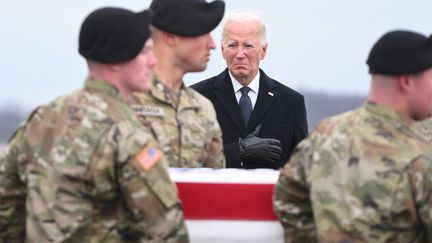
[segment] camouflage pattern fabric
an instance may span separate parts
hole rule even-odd
[[[370,103],[366,103],[362,108],[322,121],[310,135],[298,145],[292,157],[282,170],[274,191],[274,208],[284,228],[286,242],[432,242],[432,162],[429,149],[412,127],[413,121],[389,109]]]
[[[170,167],[186,167],[193,168],[200,167],[221,168],[225,167],[225,157],[223,153],[222,133],[212,103],[199,93],[190,88],[185,87],[183,83],[179,92],[171,90],[154,76],[151,91],[151,95],[147,95],[140,93],[135,93],[132,98],[131,105],[140,118],[145,127],[150,127],[153,133],[168,159]]]
[[[417,132],[419,132],[420,136],[427,142],[432,142],[432,118],[428,118],[417,122],[414,125],[414,127]]]
[[[176,187],[170,179],[167,169],[168,165],[150,132],[140,124],[133,111],[114,88],[103,81],[88,79],[83,90],[57,99],[48,105],[37,108],[28,119],[17,131],[10,142],[0,155],[0,241],[6,242],[101,242],[188,242],[188,236]]]

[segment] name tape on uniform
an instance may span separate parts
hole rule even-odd
[[[154,106],[141,106],[133,105],[132,107],[135,112],[139,115],[156,116],[164,116],[165,114],[163,108]]]

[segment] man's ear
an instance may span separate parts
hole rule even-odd
[[[260,56],[260,59],[263,60],[264,60],[265,57],[267,52],[268,44],[267,43],[263,45],[262,48],[262,52]]]
[[[222,41],[221,46],[221,48],[222,56],[224,60],[227,60],[227,58],[226,58],[224,50],[225,50],[224,44]]]
[[[413,82],[413,76],[409,74],[403,74],[399,76],[397,80],[399,89],[404,93],[408,93],[412,90]]]
[[[104,65],[106,66],[108,70],[112,71],[116,71],[119,67],[119,64],[114,63],[110,64],[112,63],[108,63]]]
[[[175,44],[175,37],[174,35],[167,32],[162,32],[162,37],[163,41],[167,43],[167,44],[171,46]]]

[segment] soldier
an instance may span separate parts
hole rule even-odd
[[[148,91],[152,70],[157,60],[152,52],[153,42],[150,36],[148,11],[135,13],[125,9],[115,8],[101,8],[91,13],[82,24],[79,37],[79,52],[88,62],[89,76],[83,88],[48,104],[37,108],[17,131],[0,155],[0,242],[185,242],[189,242],[181,207],[176,189],[167,172],[167,164],[150,131],[143,127],[125,99],[134,91]]]
[[[411,31],[392,31],[381,37],[372,48],[367,61],[372,81],[368,100],[363,107],[322,121],[310,135],[298,145],[294,154],[281,172],[274,191],[274,208],[284,228],[286,242],[432,242],[432,161],[429,148],[412,124],[432,116],[432,39]]]
[[[172,167],[207,167],[218,168],[225,167],[225,159],[222,147],[222,135],[215,111],[211,102],[192,89],[184,86],[183,77],[186,73],[202,71],[206,68],[210,55],[210,50],[216,48],[210,33],[220,22],[224,13],[224,2],[219,0],[209,3],[203,0],[188,0],[180,1],[154,0],[151,4],[154,46],[154,52],[159,61],[154,70],[154,77],[149,95],[141,92],[135,92],[131,105],[140,117],[143,124],[150,127],[168,159]]]

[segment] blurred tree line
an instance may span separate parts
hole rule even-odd
[[[366,98],[365,96],[324,94],[324,93],[305,91],[299,91],[304,95],[307,111],[309,130],[311,131],[316,124],[322,119],[343,112],[359,107],[360,107]],[[6,143],[16,128],[28,115],[24,108],[14,104],[0,106],[0,145]]]
[[[1,107],[0,108],[0,145],[6,143],[15,130],[18,125],[26,118],[27,114],[27,112],[21,107],[15,104],[8,104]]]
[[[321,93],[317,92],[301,91],[305,98],[306,107],[307,111],[307,116],[309,131],[311,131],[319,121],[326,117],[333,116],[346,111],[361,107],[367,98],[366,95],[338,95]]]

